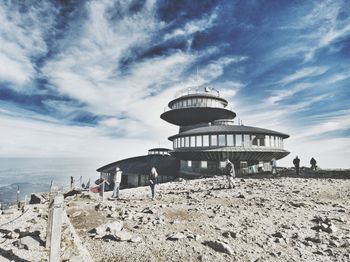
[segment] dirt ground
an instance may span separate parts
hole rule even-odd
[[[350,261],[350,179],[308,178],[285,177],[273,178],[236,178],[236,188],[226,189],[227,182],[224,177],[216,177],[163,184],[157,186],[156,199],[151,201],[149,187],[121,190],[121,199],[100,201],[97,195],[68,197],[66,209],[70,219],[82,241],[96,261]],[[108,222],[122,221],[123,229],[115,234],[107,233],[97,236],[93,229]]]

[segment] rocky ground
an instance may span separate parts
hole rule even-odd
[[[106,200],[102,203],[97,194],[85,193],[66,197],[66,210],[70,220],[85,247],[95,261],[350,261],[350,179],[308,178],[283,177],[273,178],[268,176],[256,178],[236,178],[236,188],[230,189],[223,188],[227,184],[224,177],[218,177],[159,184],[156,199],[151,201],[149,187],[122,190],[119,200]],[[24,249],[20,252],[14,243],[19,238],[3,235],[0,239],[0,260],[6,257],[3,251],[9,249],[10,245],[17,258],[32,261],[44,260],[44,255],[33,260],[29,260],[23,252],[31,252]],[[69,261],[80,261],[70,233],[64,233],[62,244],[62,259]],[[37,208],[39,214],[45,218],[45,214]],[[1,243],[2,239],[6,239],[7,246]],[[26,231],[33,232],[34,225]]]

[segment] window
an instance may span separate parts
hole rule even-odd
[[[184,147],[184,137],[181,137],[181,147]]]
[[[200,163],[200,167],[203,168],[207,168],[207,161],[201,161]]]
[[[176,139],[177,143],[177,148],[181,147],[180,146],[180,138],[178,138]]]
[[[236,146],[242,146],[242,134],[236,134],[235,138],[236,140]]]
[[[187,165],[188,167],[192,167],[192,161],[188,160],[190,161],[187,161]]]
[[[233,134],[228,134],[230,135],[226,135],[226,138],[227,146],[234,146],[234,141]]]
[[[195,141],[195,136],[191,136],[190,139],[190,147],[195,147],[196,146]]]
[[[261,146],[265,146],[265,136],[263,135],[264,136],[260,136],[258,139],[258,145]]]
[[[210,143],[211,141],[211,146],[217,146],[217,141],[218,143],[217,139],[217,135],[211,135],[211,137],[210,135],[211,139]]]
[[[173,147],[175,150],[176,146],[176,140],[177,139],[173,140]]]
[[[265,146],[269,147],[270,145],[270,137],[269,136],[265,136]]]
[[[204,135],[203,138],[203,146],[209,146],[209,136],[208,135]]]
[[[249,147],[250,145],[250,135],[246,134],[245,133],[243,138],[244,146],[245,147]]]
[[[202,136],[196,136],[196,146],[198,147],[202,147]]]
[[[221,169],[222,168],[225,168],[226,166],[226,162],[224,161],[220,161],[219,165]]]
[[[281,140],[281,148],[284,148],[284,145],[282,137]]]
[[[223,135],[218,135],[219,146],[225,146],[226,145],[225,136],[226,135],[221,134]]]
[[[192,105],[192,101],[193,100],[189,99],[187,105],[190,106]]]
[[[185,137],[185,147],[189,147],[189,137]]]
[[[257,136],[253,135],[251,136],[252,146],[258,146],[258,140]]]
[[[273,141],[273,145],[271,146],[276,147],[276,137],[274,136],[272,136]]]

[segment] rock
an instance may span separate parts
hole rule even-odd
[[[147,207],[144,209],[143,209],[142,213],[150,214],[154,214],[154,212],[151,208]]]
[[[29,204],[40,204],[45,202],[46,200],[39,194],[31,194],[31,198],[30,199]]]
[[[114,235],[114,237],[115,237],[117,241],[130,241],[132,238],[132,234],[128,232],[124,231],[118,231],[120,232],[116,232]]]
[[[74,190],[71,190],[64,194],[64,198],[66,199],[67,197],[74,196],[78,194],[79,194],[83,193],[79,190],[78,190],[72,189]]]
[[[208,246],[216,251],[224,253],[231,255],[233,254],[233,251],[230,246],[220,241],[216,240],[217,241],[205,241],[201,244]]]
[[[32,250],[36,249],[40,247],[40,242],[36,239],[31,236],[27,236],[23,237],[18,240],[20,243],[20,244],[24,245],[24,248],[28,250]]]
[[[277,238],[283,238],[283,236],[281,232],[277,232],[273,234],[271,235]]]
[[[186,238],[186,236],[182,233],[181,232],[179,233],[171,234],[167,236],[167,240],[177,241],[178,240]]]
[[[143,241],[141,240],[143,239],[139,236],[135,236],[131,237],[131,239],[129,241],[129,242],[136,243]]]
[[[70,216],[73,218],[77,218],[75,217],[81,216],[82,212],[81,211],[77,211],[75,212]]]
[[[96,228],[95,229],[96,234],[101,236],[106,235],[106,233],[114,234],[122,230],[123,226],[123,222],[121,221],[115,221],[113,222],[101,225]]]
[[[226,231],[222,233],[223,236],[227,238],[236,238],[237,237],[237,233],[232,231]]]

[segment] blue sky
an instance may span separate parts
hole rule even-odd
[[[322,167],[349,167],[350,151],[350,4],[346,1],[179,1],[68,1],[1,1],[0,9],[0,157],[92,157],[110,161],[145,153],[148,148],[159,146],[171,147],[167,137],[176,133],[178,128],[161,120],[159,116],[177,91],[188,86],[207,84],[220,90],[244,124],[281,131],[292,135],[284,144],[291,154],[278,164],[289,165],[296,154],[306,166],[313,155]]]

